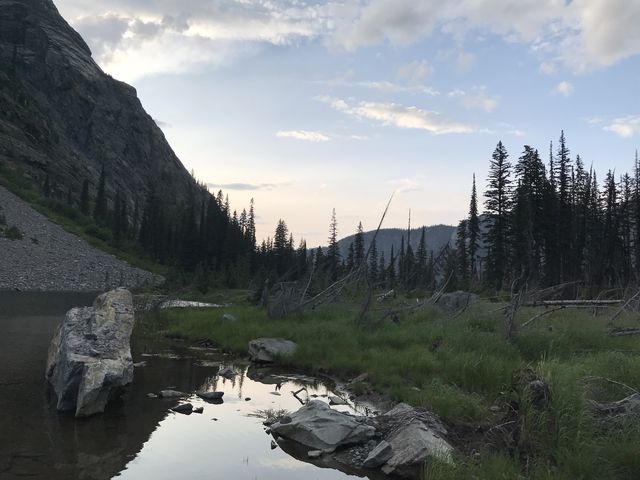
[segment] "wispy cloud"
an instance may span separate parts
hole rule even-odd
[[[554,89],[554,93],[562,94],[563,95],[567,97],[573,94],[574,90],[574,88],[572,84],[566,81],[561,81]]]
[[[604,130],[613,132],[623,138],[628,138],[640,134],[640,115],[630,115],[628,116],[614,119],[610,124],[604,127]]]
[[[425,60],[417,61],[418,60],[403,65],[398,69],[397,76],[401,79],[403,79],[413,84],[421,83],[432,73],[432,67]]]
[[[476,87],[470,92],[459,89],[456,89],[448,93],[448,97],[460,99],[461,104],[468,108],[479,108],[484,110],[487,112],[491,112],[498,106],[498,98],[487,95],[485,88],[481,87]]]
[[[320,81],[316,83],[333,87],[339,87],[358,88],[375,90],[387,93],[412,93],[423,94],[431,96],[437,96],[441,93],[436,89],[427,85],[417,84],[405,84],[393,82],[385,80],[355,80],[348,78],[335,78],[333,79]]]
[[[329,136],[319,132],[302,130],[297,130],[281,131],[283,130],[276,132],[276,136],[280,138],[288,138],[305,141],[314,142],[325,142],[331,139]]]
[[[211,183],[207,183],[208,187],[215,190],[221,189],[222,190],[250,191],[265,190],[272,190],[281,187],[289,185],[288,183],[260,183],[256,184],[248,183],[227,183],[221,184]]]
[[[406,193],[419,191],[423,190],[423,186],[420,183],[413,179],[407,178],[401,179],[396,179],[388,181],[389,185],[391,185],[397,193]]]
[[[383,103],[362,101],[355,104],[350,104],[343,100],[325,96],[316,98],[326,103],[336,110],[357,118],[373,120],[385,125],[392,125],[399,128],[424,130],[432,134],[471,133],[479,131],[475,127],[448,119],[442,113],[420,109],[415,106],[406,106],[394,103]]]

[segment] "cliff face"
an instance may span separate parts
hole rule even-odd
[[[118,81],[103,72],[93,60],[88,46],[60,15],[51,0],[0,0],[0,162],[19,167],[41,185],[48,174],[53,195],[66,198],[70,187],[72,196],[78,199],[84,179],[89,180],[94,197],[101,170],[106,172],[106,190],[111,200],[119,190],[131,205],[137,200],[143,201],[151,181],[155,181],[168,204],[178,202],[185,197],[195,183],[168,144],[161,130],[144,110],[133,87]]]

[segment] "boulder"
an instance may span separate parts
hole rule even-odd
[[[297,344],[291,341],[280,338],[259,338],[249,342],[249,355],[252,361],[259,362],[275,362],[279,357],[283,357],[293,355],[297,348]]]
[[[132,382],[134,369],[130,348],[130,338],[134,323],[134,313],[131,293],[124,289],[117,289],[98,296],[91,307],[70,309],[54,335],[49,350],[45,377],[52,385],[57,397],[57,409],[61,411],[75,411],[75,417],[83,417],[103,412],[108,402],[120,393],[122,388]]]
[[[375,428],[364,423],[362,417],[353,416],[333,410],[324,402],[317,400],[312,400],[295,412],[275,423],[271,427],[272,433],[291,440],[315,450],[332,451],[341,446],[353,445],[368,442],[375,434]]]
[[[447,310],[454,311],[459,310],[476,303],[480,300],[478,295],[469,292],[457,291],[456,292],[444,293],[440,297],[435,304]]]
[[[412,478],[421,471],[425,461],[430,457],[434,457],[446,462],[451,462],[451,454],[453,449],[443,437],[447,430],[434,415],[426,411],[416,409],[406,404],[401,403],[385,414],[386,419],[392,426],[391,431],[386,439],[392,450],[392,455],[381,469],[385,473]]]

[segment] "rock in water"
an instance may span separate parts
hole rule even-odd
[[[294,413],[288,416],[288,422],[285,418],[271,426],[272,433],[295,441],[312,449],[326,451],[332,451],[342,446],[364,443],[370,440],[375,434],[375,428],[358,421],[358,418],[332,409],[324,402],[318,400],[314,400],[309,402]]]
[[[254,362],[274,362],[279,357],[289,356],[294,354],[297,348],[297,344],[291,341],[280,338],[259,338],[249,342],[249,355]]]
[[[130,349],[130,338],[134,324],[134,313],[131,293],[124,289],[117,289],[98,296],[92,307],[74,308],[69,311],[55,334],[49,349],[46,371],[46,379],[51,383],[57,396],[57,409],[61,411],[75,410],[75,417],[83,417],[103,412],[109,400],[116,396],[122,388],[132,382],[134,369]]]

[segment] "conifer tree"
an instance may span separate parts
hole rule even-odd
[[[492,155],[488,177],[488,188],[485,193],[485,216],[487,224],[484,238],[484,242],[487,247],[486,264],[488,281],[498,290],[502,288],[507,272],[507,266],[509,230],[509,220],[511,205],[511,165],[508,161],[508,154],[506,149],[500,141]]]
[[[359,222],[355,236],[354,241],[354,262],[355,266],[359,266],[363,262],[365,253],[364,240],[364,236],[362,224],[363,223]]]
[[[472,192],[471,196],[467,228],[468,246],[468,253],[469,269],[471,277],[475,279],[476,274],[477,254],[479,249],[480,235],[480,229],[478,213],[477,197],[475,173],[473,175]]]
[[[337,236],[338,235],[336,213],[335,208],[332,211],[329,234],[327,254],[327,267],[328,265],[330,279],[333,281],[337,280],[339,273],[339,267],[341,258],[339,248]]]

